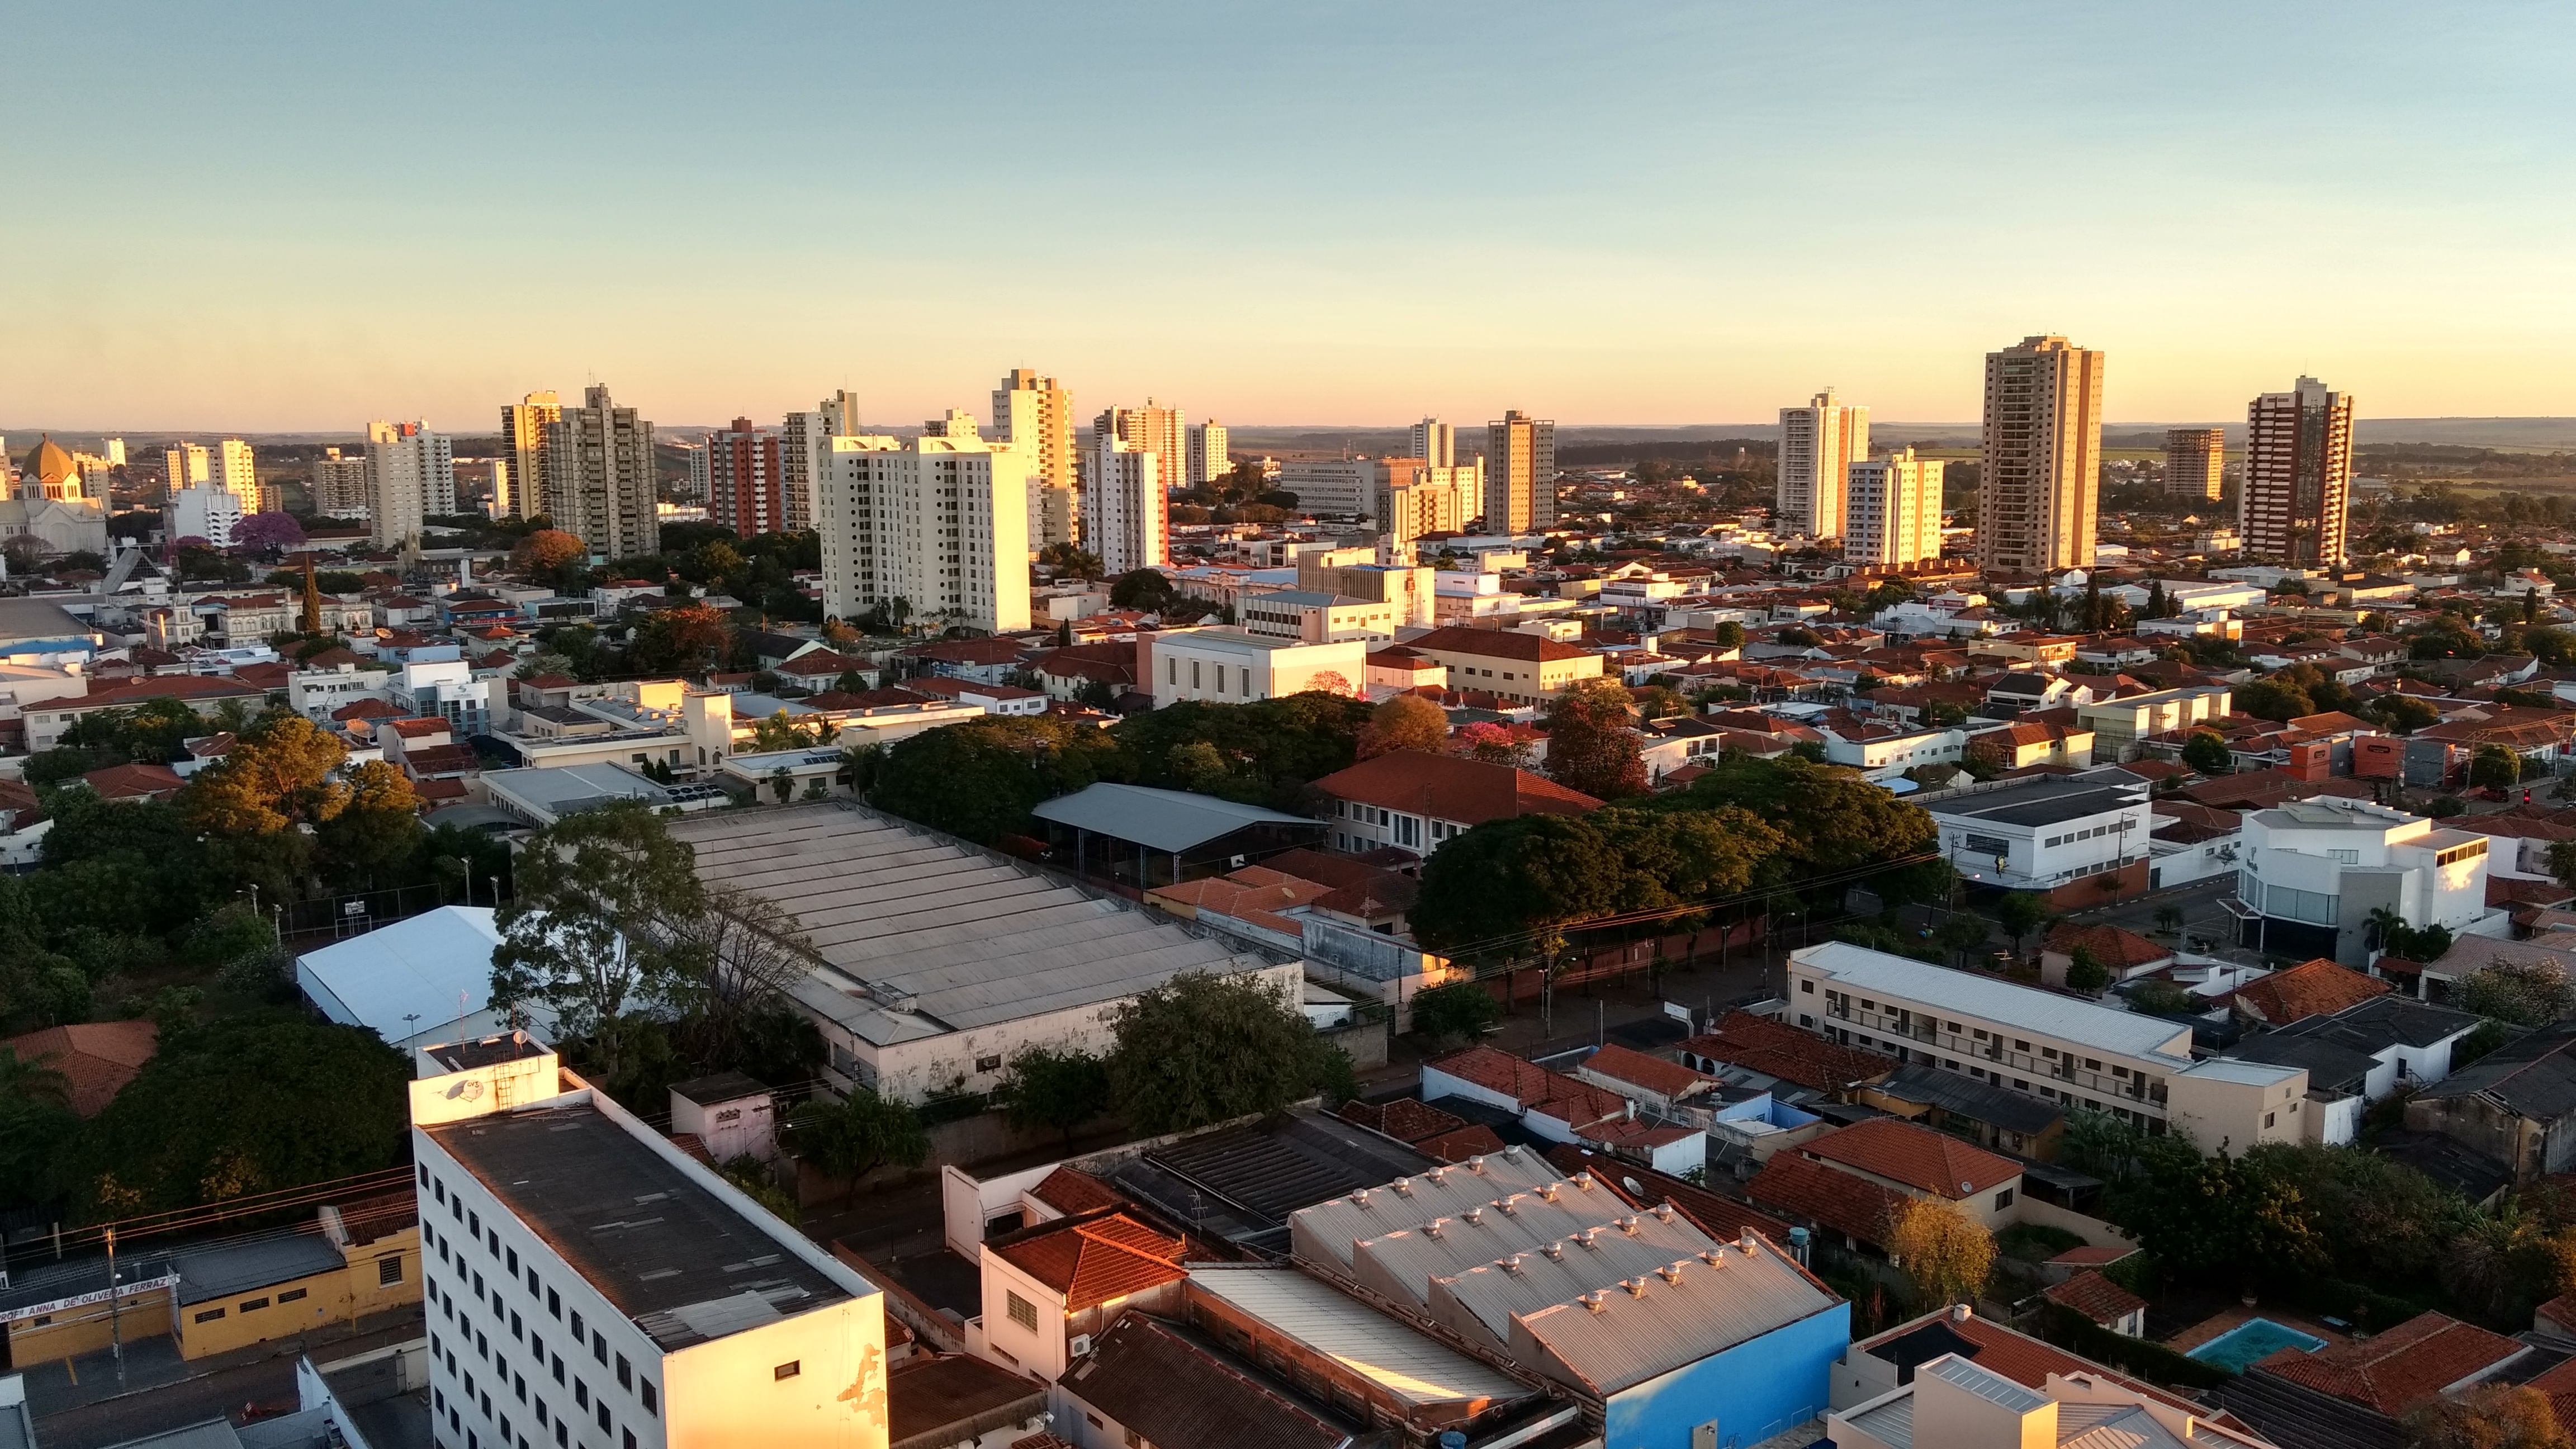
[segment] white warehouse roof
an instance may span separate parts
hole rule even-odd
[[[1902,999],[1985,1021],[2019,1026],[2035,1033],[2132,1057],[2158,1056],[2175,1059],[2178,1067],[2189,1063],[2189,1029],[2170,1022],[1967,971],[1948,968],[1840,942],[1829,942],[1792,951],[1791,962],[1822,973],[1858,993]]]
[[[391,1045],[415,1039],[446,1040],[468,1032],[452,1029],[460,1021],[479,1032],[474,1022],[489,1012],[492,954],[500,940],[492,907],[446,906],[301,955],[297,962],[297,980],[304,994],[332,1021],[370,1028]]]

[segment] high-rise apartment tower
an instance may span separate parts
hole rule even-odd
[[[426,517],[456,513],[452,444],[448,437],[428,431],[422,422],[373,422],[368,427],[369,520],[372,538],[378,545],[392,547],[418,539]]]
[[[2312,378],[2301,376],[2292,392],[2263,394],[2250,403],[2248,446],[2239,506],[2240,530],[2248,553],[2300,568],[2338,568],[2346,558],[2346,521],[2352,457],[2353,399]]]
[[[1231,470],[1228,429],[1221,422],[1211,420],[1187,428],[1187,486],[1194,487],[1215,482]]]
[[[274,485],[263,485],[257,477],[252,446],[240,439],[227,439],[218,443],[212,451],[212,481],[240,498],[244,514],[279,511],[279,499]]]
[[[315,511],[326,517],[347,520],[365,520],[371,517],[371,488],[369,459],[365,456],[344,457],[340,448],[330,447],[314,466],[312,488]]]
[[[1941,557],[1942,501],[1946,464],[1916,457],[1911,446],[1885,458],[1850,462],[1846,470],[1843,556],[1846,563],[1875,568],[1897,568]]]
[[[1777,498],[1780,527],[1812,538],[1842,537],[1845,531],[1844,487],[1849,466],[1868,457],[1868,408],[1842,404],[1831,388],[1815,395],[1807,405],[1779,410],[1780,439],[1777,463]]]
[[[1112,577],[1169,561],[1167,499],[1161,468],[1162,458],[1151,450],[1113,438],[1097,438],[1084,466],[1083,546],[1102,560],[1105,572]]]
[[[639,418],[634,408],[615,406],[605,385],[592,385],[579,408],[567,407],[545,428],[544,509],[555,527],[582,538],[594,557],[623,558],[659,552],[659,527],[652,423]]]
[[[2224,429],[2174,428],[2165,433],[2166,473],[2166,493],[2170,496],[2191,503],[2218,501],[2222,493],[2224,457]]]
[[[1027,628],[1029,622],[1026,460],[1017,447],[982,438],[971,415],[953,409],[914,437],[862,436],[833,438],[818,524],[821,537],[826,614],[850,620],[899,599],[908,618],[997,632]]]
[[[1071,394],[1055,380],[1024,368],[1008,372],[992,395],[993,435],[1023,453],[1028,478],[1029,538],[1032,549],[1075,542],[1078,530],[1080,467]]]
[[[1165,488],[1184,486],[1188,463],[1186,418],[1182,410],[1157,406],[1150,396],[1144,408],[1109,408],[1096,417],[1093,428],[1092,450],[1087,451],[1083,460],[1086,466],[1095,455],[1097,444],[1101,439],[1113,439],[1156,454],[1158,477]]]
[[[512,516],[523,519],[547,513],[552,506],[547,496],[548,447],[545,428],[559,420],[563,410],[557,393],[550,390],[527,393],[520,404],[502,406],[500,443],[504,460],[510,463]]]
[[[1981,568],[2028,575],[2094,565],[2096,540],[2104,353],[2075,347],[2060,335],[2034,336],[1986,356],[1977,547]]]
[[[791,492],[786,478],[783,440],[779,431],[755,427],[749,418],[737,417],[728,429],[708,435],[705,449],[707,492],[705,500],[710,521],[730,528],[740,537],[791,530]],[[792,415],[791,424],[808,415]]]
[[[1556,475],[1554,424],[1510,409],[1503,419],[1489,422],[1484,470],[1484,530],[1490,534],[1516,534],[1552,528],[1556,520]]]
[[[1423,459],[1433,467],[1452,467],[1456,465],[1456,440],[1454,427],[1435,418],[1425,418],[1410,429],[1409,456]]]

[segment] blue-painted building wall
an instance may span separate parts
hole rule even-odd
[[[1719,1449],[1743,1449],[1823,1413],[1828,1405],[1830,1367],[1849,1349],[1850,1305],[1839,1301],[1826,1310],[1728,1350],[1674,1370],[1609,1398],[1605,1405],[1604,1449],[1692,1449],[1693,1428],[1715,1420]]]

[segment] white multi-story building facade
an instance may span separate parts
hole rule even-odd
[[[1410,429],[1409,456],[1423,460],[1432,467],[1439,468],[1456,466],[1455,427],[1436,418],[1425,418]]]
[[[2329,956],[2350,966],[2363,966],[2384,943],[2377,925],[2392,915],[2410,928],[2442,927],[2457,935],[2508,936],[2511,917],[2487,903],[2490,839],[2486,835],[2440,827],[2431,819],[2364,801],[2324,796],[2251,812],[2244,819],[2236,896],[2228,905],[2240,922],[2241,942],[2274,953]]]
[[[411,1135],[421,1222],[433,1442],[442,1449],[668,1449],[758,1444],[796,1449],[885,1449],[891,1436],[882,1291],[578,1078],[562,1072],[556,1054],[520,1034],[421,1049],[419,1078],[410,1084]]]
[[[164,451],[165,478],[167,489],[171,492],[214,482],[210,452],[204,445],[181,442],[172,445]]]
[[[369,457],[343,457],[340,448],[332,447],[314,465],[312,488],[315,510],[326,517],[355,521],[368,520],[371,516],[372,492]]]
[[[1211,419],[1202,423],[1188,426],[1186,433],[1187,460],[1185,486],[1194,487],[1214,482],[1231,471],[1228,428],[1221,422]]]
[[[1865,567],[1896,568],[1941,558],[1942,502],[1946,465],[1936,460],[1917,458],[1911,446],[1884,458],[1853,461],[1846,468],[1844,560]]]
[[[1153,694],[1156,708],[1186,700],[1238,703],[1282,697],[1316,689],[1355,696],[1365,684],[1367,640],[1314,643],[1260,636],[1228,628],[1162,630],[1140,638],[1140,662],[1150,677],[1138,683]]]
[[[1028,479],[1030,547],[1037,551],[1056,544],[1072,544],[1078,540],[1081,464],[1075,438],[1072,394],[1054,379],[1024,368],[1009,372],[992,394],[993,435],[1024,454]]]
[[[368,469],[371,492],[368,516],[374,541],[381,546],[396,546],[419,537],[425,517],[456,513],[452,442],[447,436],[430,432],[422,422],[370,423]]]
[[[616,407],[606,386],[592,385],[579,408],[566,407],[546,428],[545,510],[556,528],[582,538],[594,558],[610,559],[654,554],[660,550],[652,424],[630,407]]]
[[[1098,437],[1085,458],[1080,515],[1083,547],[1100,558],[1105,572],[1114,576],[1169,562],[1168,509],[1162,454],[1112,437]]]
[[[953,409],[911,439],[874,435],[833,438],[820,519],[826,613],[848,619],[900,599],[914,620],[940,620],[987,632],[1024,629],[1029,621],[1026,457],[1014,446],[984,440],[971,416]]]
[[[273,487],[264,487],[257,477],[253,448],[240,438],[220,441],[211,451],[209,480],[235,494],[241,501],[244,514],[277,511],[278,501]]]
[[[1831,388],[1815,395],[1807,405],[1779,410],[1780,441],[1777,465],[1778,528],[1812,537],[1841,537],[1845,531],[1845,486],[1849,466],[1868,456],[1868,408],[1841,403]]]
[[[1389,469],[1378,461],[1362,458],[1294,460],[1282,464],[1275,487],[1297,497],[1299,511],[1321,517],[1357,517],[1369,513],[1389,475]]]
[[[2075,347],[2062,335],[2027,336],[2020,344],[1986,356],[1977,549],[1982,568],[2017,573],[2038,573],[2095,566],[2104,353]]]
[[[2240,531],[2247,552],[2291,567],[2335,569],[2343,564],[2346,554],[2347,509],[2353,450],[2354,398],[2303,376],[2291,392],[2261,394],[2249,405],[2247,454],[2239,500]]]
[[[2126,771],[2109,766],[2067,775],[2000,781],[1933,796],[1920,802],[1939,828],[1939,849],[1963,877],[1975,882],[2018,890],[2049,890],[2094,876],[2118,872],[2148,858],[2153,825],[2147,781]]]
[[[170,539],[201,538],[218,549],[232,546],[235,532],[244,516],[239,499],[228,491],[204,483],[170,492],[165,527]]]

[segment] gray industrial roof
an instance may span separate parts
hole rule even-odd
[[[174,1255],[181,1281],[177,1289],[181,1306],[229,1298],[345,1267],[346,1261],[340,1250],[317,1232],[294,1232],[178,1253]]]
[[[1119,902],[1109,901],[861,807],[821,802],[756,812],[715,812],[671,823],[671,835],[695,847],[698,873],[707,884],[754,891],[793,915],[821,961],[793,991],[799,1001],[872,1044],[883,1046],[1124,999],[1189,970],[1226,974],[1262,969],[1270,963]]]
[[[2042,776],[2000,789],[1971,791],[1926,802],[1924,808],[1939,818],[1983,821],[2037,828],[2062,823],[2145,803],[2144,781],[2126,771],[2107,769],[2062,776]]]
[[[98,636],[95,627],[73,615],[56,603],[40,598],[0,598],[0,643],[49,640],[93,639]]]
[[[1259,824],[1281,824],[1324,829],[1322,821],[1194,793],[1103,782],[1036,806],[1031,813],[1039,818],[1165,852],[1185,851]]]
[[[776,1239],[782,1229],[755,1221],[593,1107],[586,1104],[475,1117],[423,1129],[632,1321],[665,1349],[677,1349],[848,1299],[849,1292]]]

